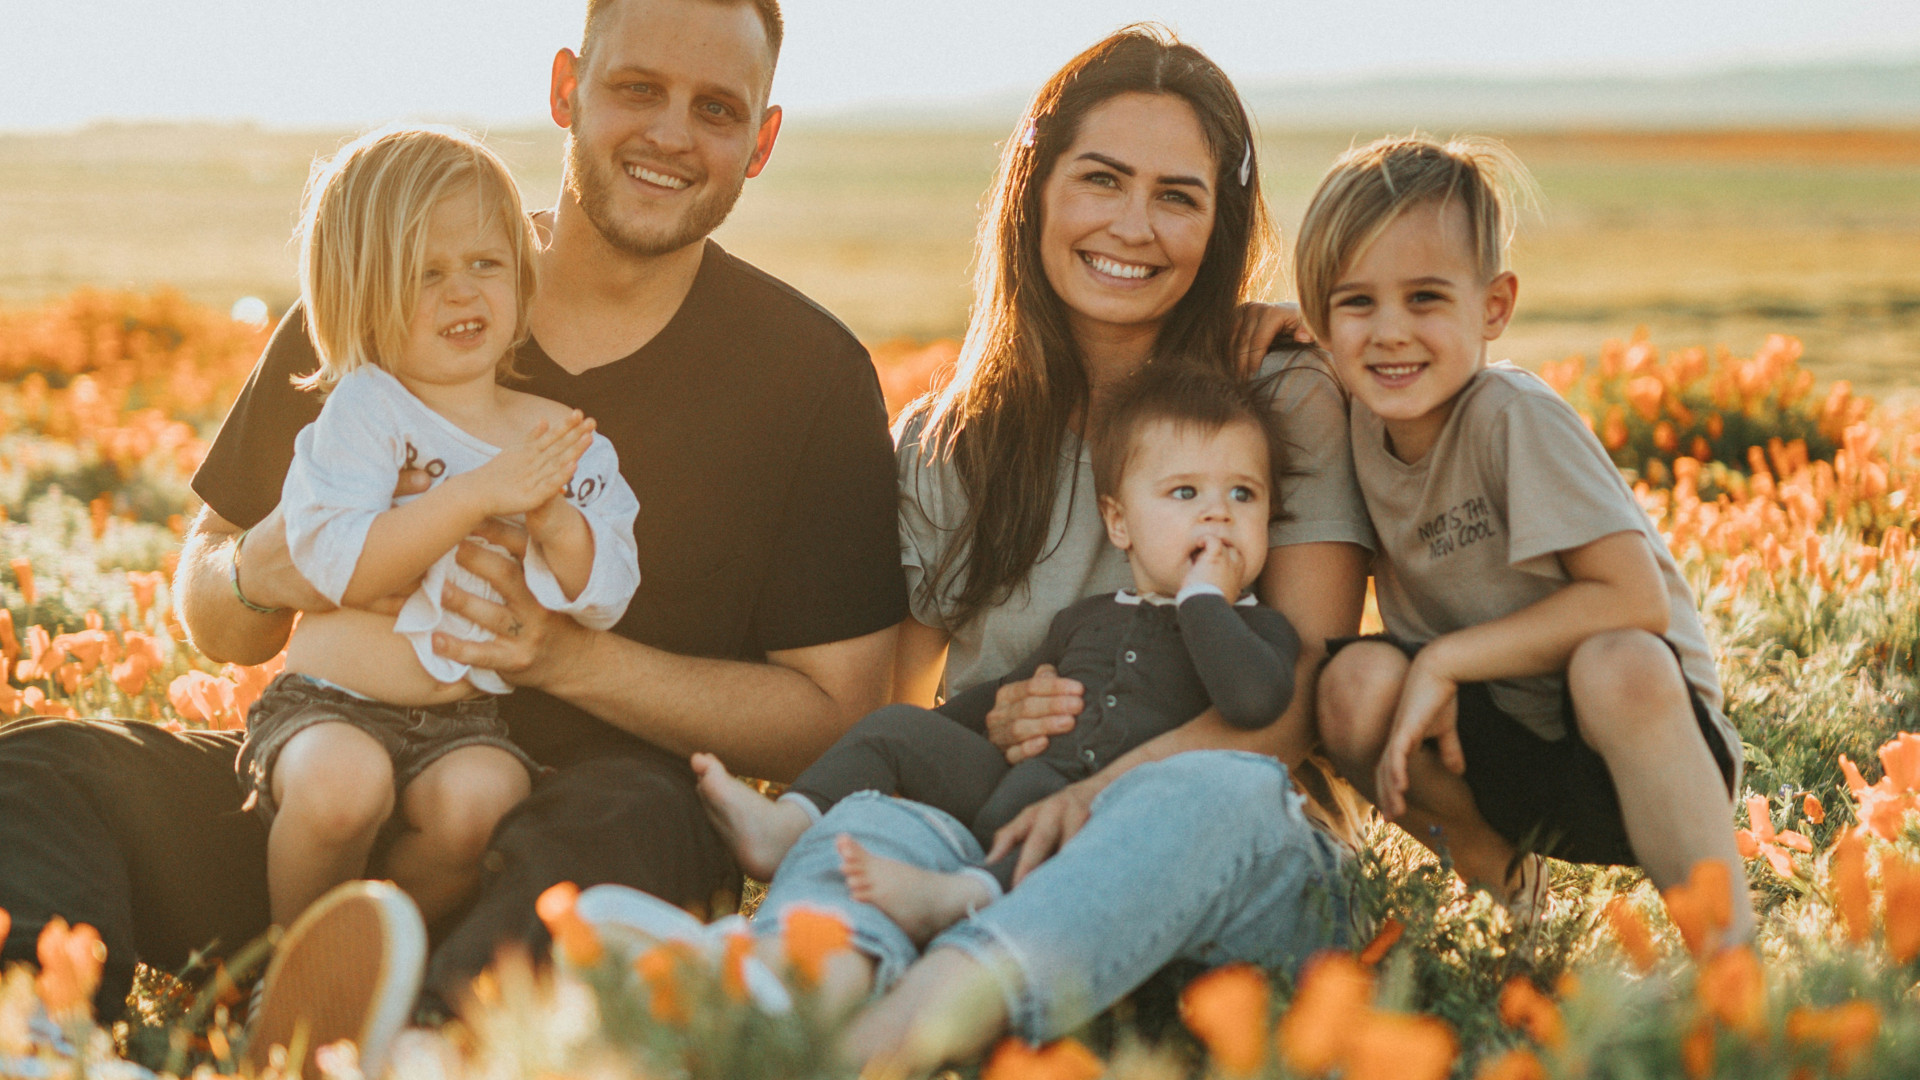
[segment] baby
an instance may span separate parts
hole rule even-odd
[[[510,690],[497,673],[448,661],[431,649],[435,634],[489,641],[491,633],[440,605],[449,585],[498,600],[498,593],[455,561],[455,548],[489,517],[524,523],[526,586],[543,605],[597,629],[612,626],[624,612],[639,579],[632,527],[638,508],[609,443],[580,412],[504,386],[533,292],[535,240],[507,167],[470,136],[446,129],[392,127],[347,145],[311,183],[300,225],[302,301],[321,367],[299,384],[327,397],[318,419],[300,433],[281,499],[293,564],[338,609],[303,614],[289,643],[286,669],[251,709],[238,767],[252,804],[269,820],[268,872],[272,915],[285,925],[332,885],[360,876],[390,819],[396,834],[385,864],[430,921],[453,910],[477,883],[478,863],[497,821],[529,791],[534,763],[509,740],[493,696]],[[403,470],[424,472],[431,486],[421,495],[393,496]],[[405,594],[398,617],[367,610],[375,601]]]
[[[855,791],[875,790],[925,802],[968,822],[983,847],[1025,807],[1095,773],[1132,749],[1213,707],[1235,728],[1257,729],[1276,721],[1291,699],[1299,640],[1286,618],[1246,596],[1265,563],[1278,446],[1270,409],[1252,388],[1190,365],[1151,365],[1115,397],[1092,441],[1095,482],[1110,541],[1127,554],[1136,588],[1085,599],[1056,615],[1044,643],[1005,679],[976,686],[933,710],[895,704],[865,717],[772,803],[730,777],[715,756],[696,753],[692,762],[710,813],[747,873],[768,879],[799,836],[826,810]],[[921,943],[1010,888],[1017,854],[959,873],[936,873],[872,855],[846,839],[841,852],[854,897],[878,906]],[[984,731],[999,685],[1028,678],[1044,663],[1086,686],[1086,706],[1070,733],[1054,737],[1041,754],[1011,766]]]

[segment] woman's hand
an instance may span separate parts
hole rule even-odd
[[[503,598],[497,603],[449,584],[442,597],[443,606],[495,634],[491,642],[473,642],[442,633],[433,634],[434,652],[451,660],[496,671],[508,682],[520,686],[542,686],[567,658],[583,654],[583,636],[592,634],[569,617],[546,610],[527,588],[521,563],[528,542],[524,529],[492,519],[475,530],[477,536],[511,552],[507,555],[468,541],[460,546],[457,557],[459,564],[488,582]]]
[[[987,735],[991,742],[1004,751],[1009,764],[1016,764],[1043,751],[1052,736],[1073,730],[1078,713],[1084,708],[1084,687],[1078,681],[1058,676],[1053,666],[1042,664],[1031,678],[999,687],[995,706],[986,716]]]
[[[1019,846],[1020,852],[1013,876],[1015,886],[1031,871],[1049,858],[1080,831],[1090,816],[1093,799],[1105,785],[1095,777],[1075,783],[1029,806],[1011,821],[996,832],[992,849],[986,856],[986,862],[990,864],[1004,857]]]
[[[1249,302],[1239,306],[1236,315],[1237,323],[1234,335],[1235,349],[1242,373],[1250,376],[1257,372],[1265,355],[1270,352],[1276,340],[1285,337],[1302,344],[1313,343],[1314,337],[1303,321],[1299,306],[1293,303],[1276,304]]]
[[[1406,811],[1405,792],[1408,786],[1408,758],[1427,739],[1437,740],[1441,763],[1457,776],[1465,773],[1465,758],[1457,730],[1457,702],[1458,682],[1431,663],[1423,663],[1431,653],[1423,649],[1408,669],[1388,737],[1376,771],[1375,783],[1379,809],[1389,820],[1399,819]]]

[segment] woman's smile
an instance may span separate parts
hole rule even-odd
[[[1132,282],[1144,280],[1158,274],[1164,267],[1126,261],[1103,255],[1084,251],[1079,253],[1082,262],[1100,277],[1115,279],[1119,282]]]
[[[1193,107],[1183,98],[1167,94],[1125,93],[1087,112],[1073,141],[1052,166],[1041,195],[1041,261],[1048,280],[1065,305],[1079,335],[1089,339],[1109,339],[1115,330],[1151,333],[1188,292],[1205,257],[1213,226],[1215,161]]]

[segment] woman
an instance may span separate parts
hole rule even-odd
[[[1075,58],[1038,92],[1005,150],[982,230],[973,319],[953,383],[909,412],[898,431],[903,555],[913,599],[896,660],[895,698],[927,705],[942,685],[957,690],[1002,673],[1039,641],[1054,613],[1081,598],[1130,584],[1126,559],[1105,541],[1083,443],[1085,418],[1107,390],[1151,360],[1181,355],[1233,368],[1237,306],[1250,297],[1273,251],[1246,114],[1227,77],[1201,54],[1154,27],[1124,29]],[[1235,732],[1210,712],[1116,760],[1094,776],[1030,808],[1000,835],[1002,848],[1024,842],[1019,888],[932,940],[925,956],[891,919],[848,895],[841,857],[864,852],[946,872],[982,858],[964,825],[930,808],[868,794],[841,802],[791,850],[757,919],[769,932],[791,905],[830,906],[850,919],[861,958],[841,974],[841,993],[897,984],[854,1025],[854,1053],[917,1069],[984,1046],[1006,1028],[1038,1041],[1071,1031],[1172,959],[1292,965],[1346,932],[1338,845],[1308,825],[1279,760],[1298,763],[1309,746],[1312,685],[1322,641],[1357,627],[1370,534],[1351,472],[1344,398],[1318,359],[1299,353],[1266,361],[1299,474],[1286,478],[1260,597],[1294,622],[1306,644],[1289,713],[1263,732]],[[989,733],[1017,761],[1072,724],[1082,688],[1046,674],[1002,690]]]

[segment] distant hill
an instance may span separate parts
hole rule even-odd
[[[1240,88],[1251,109],[1267,128],[1425,127],[1440,130],[1467,127],[1499,130],[1612,127],[1649,128],[1810,126],[1920,126],[1920,57],[1904,60],[1862,60],[1697,71],[1667,75],[1481,77],[1460,75],[1243,82]],[[962,102],[918,102],[838,109],[828,119],[838,125],[888,127],[998,127],[1011,122],[1025,102],[1024,93],[1006,92]]]
[[[1312,126],[1383,122],[1395,127],[1465,125],[1508,128],[1623,126],[1640,127],[1920,125],[1920,58],[1905,62],[1853,63],[1738,69],[1659,76],[1486,78],[1445,77],[1253,84],[1241,87],[1251,109],[1268,125]]]

